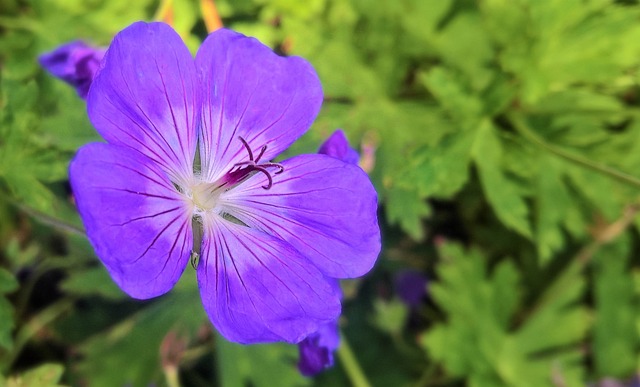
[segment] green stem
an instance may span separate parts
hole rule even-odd
[[[44,224],[65,232],[81,236],[86,236],[85,232],[83,229],[72,224],[61,220],[40,212],[28,207],[21,204],[16,204],[21,210],[34,218]]]
[[[64,221],[41,212],[36,210],[21,203],[19,201],[0,191],[0,198],[16,207],[21,211],[32,217],[38,221],[44,224],[65,232],[81,236],[85,236],[85,231],[81,228],[73,224]]]
[[[18,331],[12,351],[8,355],[8,356],[3,362],[2,367],[5,372],[10,369],[11,366],[21,352],[23,348],[28,342],[28,341],[38,333],[45,327],[58,318],[64,313],[73,307],[74,301],[67,299],[63,299],[51,305],[39,313]]]
[[[346,336],[341,331],[341,342],[337,352],[340,361],[351,382],[354,387],[370,387],[371,385],[368,381],[352,351]]]
[[[597,163],[573,154],[548,143],[532,130],[529,127],[522,118],[517,115],[511,114],[509,119],[516,131],[528,140],[556,155],[569,161],[605,175],[636,188],[640,188],[640,179],[603,164]]]

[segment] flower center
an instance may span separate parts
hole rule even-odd
[[[284,168],[281,164],[269,162],[260,163],[261,158],[267,149],[267,145],[262,146],[257,156],[254,159],[254,154],[246,140],[242,137],[238,137],[242,143],[248,154],[249,160],[236,163],[232,167],[227,173],[215,182],[211,183],[200,183],[192,187],[192,199],[194,204],[201,210],[206,211],[213,209],[219,202],[221,194],[235,187],[256,173],[262,173],[268,178],[268,184],[261,187],[268,191],[273,185],[273,178],[269,168],[274,168],[278,169],[272,175],[276,175],[283,172]]]
[[[202,210],[206,211],[210,210],[214,208],[218,202],[221,194],[224,190],[221,186],[215,183],[201,183],[192,187],[192,199],[195,206]]]

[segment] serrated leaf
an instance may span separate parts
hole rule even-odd
[[[389,189],[386,195],[386,212],[390,222],[399,224],[413,239],[418,240],[422,239],[424,235],[424,231],[422,223],[423,218],[430,214],[430,209],[424,200],[414,191],[405,190],[401,188]]]
[[[499,219],[509,228],[528,238],[532,238],[531,226],[529,222],[529,209],[512,181],[502,172],[502,145],[496,133],[496,128],[485,120],[477,132],[473,148],[473,157],[479,173],[484,191],[488,200]]]
[[[435,146],[416,150],[402,168],[398,171],[397,184],[405,189],[417,186],[421,197],[432,197],[448,199],[459,191],[469,179],[469,165],[471,157],[471,147],[473,143],[473,134],[469,132],[460,132],[445,137]]]
[[[482,90],[487,86],[493,77],[493,73],[488,65],[494,53],[492,45],[482,25],[482,20],[476,12],[458,12],[432,40],[443,59],[454,67],[460,69],[468,78],[472,89],[477,91]]]
[[[460,125],[463,129],[468,130],[476,128],[482,116],[483,108],[483,104],[478,98],[468,91],[460,77],[448,69],[443,67],[436,67],[426,74],[422,74],[421,79],[423,83],[435,97],[436,99],[443,107]]]

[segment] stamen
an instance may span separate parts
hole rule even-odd
[[[255,168],[256,170],[264,173],[268,179],[268,185],[266,186],[261,186],[266,190],[267,190],[271,188],[273,184],[273,180],[271,176],[267,170],[264,167],[260,166],[256,166]]]
[[[267,190],[273,186],[273,179],[271,174],[267,168],[278,168],[273,174],[276,175],[284,172],[284,168],[280,163],[267,162],[260,164],[258,164],[260,160],[264,155],[267,149],[267,145],[262,146],[256,158],[254,160],[254,155],[247,141],[243,137],[239,136],[239,139],[247,151],[250,160],[235,163],[227,175],[231,184],[236,184],[246,179],[254,172],[261,172],[268,178],[268,184],[261,187]]]
[[[255,160],[256,163],[258,163],[261,158],[264,154],[267,148],[267,145],[263,145],[263,147],[261,149],[259,154]]]
[[[248,143],[243,137],[239,136],[238,137],[243,144],[247,151],[249,155],[249,161],[252,162],[254,161],[252,151]],[[262,156],[262,153],[261,154]],[[256,161],[257,163],[257,160]]]

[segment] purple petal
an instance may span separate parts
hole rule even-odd
[[[324,155],[302,155],[282,162],[284,172],[273,177],[273,186],[268,190],[261,188],[267,184],[264,173],[257,174],[225,194],[224,200],[229,203],[231,213],[247,224],[287,241],[307,257],[328,276],[336,278],[351,278],[360,276],[368,272],[375,262],[381,247],[379,227],[377,221],[377,195],[367,175],[358,167]]]
[[[133,298],[146,299],[163,294],[170,290],[178,280],[188,261],[192,245],[191,214],[186,204],[162,170],[146,157],[128,148],[95,142],[81,148],[70,165],[70,180],[80,214],[84,222],[87,234],[97,254],[117,284]]]
[[[207,180],[213,181],[230,169],[233,164],[246,159],[247,153],[238,137],[243,137],[249,144],[256,154],[264,145],[268,146],[262,160],[270,160],[283,151],[308,129],[319,111],[323,98],[321,85],[315,71],[308,62],[298,57],[280,57],[269,48],[258,41],[229,30],[221,29],[209,35],[200,48],[196,57],[196,63],[204,90],[202,114],[201,149],[202,170]]]
[[[298,368],[301,373],[306,376],[312,376],[334,365],[334,359],[333,352],[339,347],[340,339],[339,335],[338,320],[322,325],[317,332],[313,333],[298,344],[299,354]]]
[[[75,41],[60,46],[52,51],[41,55],[38,59],[41,66],[54,76],[61,79],[74,87],[81,98],[86,99],[90,86],[95,75],[99,68],[100,63],[105,53],[105,49],[92,47],[81,41]]]
[[[205,309],[215,327],[229,340],[246,344],[262,342],[283,341],[297,343],[320,326],[336,318],[340,312],[340,302],[338,294],[327,278],[293,248],[282,241],[260,232],[225,220],[205,222],[205,234],[203,238],[202,254],[197,273],[202,298]]]
[[[341,160],[347,163],[357,165],[359,160],[359,155],[357,151],[350,147],[349,143],[343,131],[338,129],[320,146],[318,153],[327,155]]]
[[[197,129],[199,117],[199,99],[194,60],[179,36],[167,24],[137,22],[126,28],[115,37],[105,56],[104,66],[95,78],[89,94],[87,104],[89,116],[96,129],[110,143],[123,145],[141,152],[163,167],[173,180],[181,184],[187,182],[192,175],[197,138]]]

